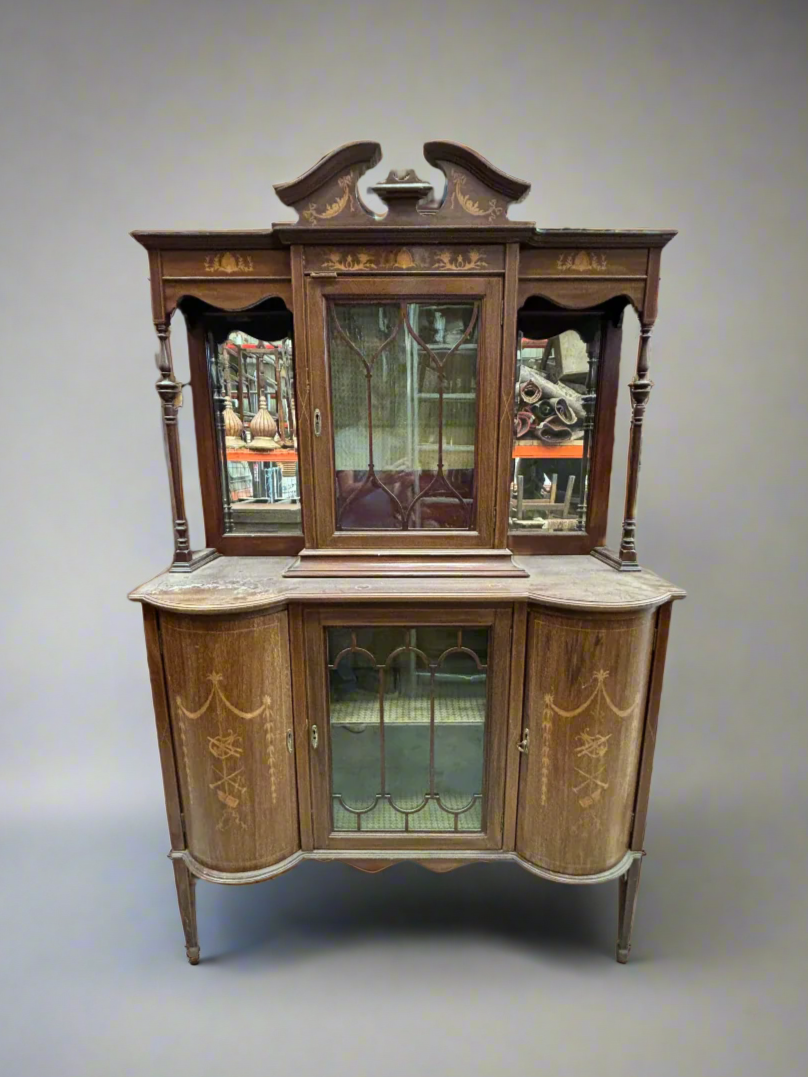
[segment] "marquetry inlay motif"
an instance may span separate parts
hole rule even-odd
[[[274,753],[271,738],[270,718],[272,703],[270,695],[264,695],[259,707],[252,711],[242,711],[231,703],[221,687],[222,675],[213,671],[206,679],[212,684],[206,699],[198,709],[190,710],[184,705],[180,696],[176,696],[176,706],[183,719],[196,722],[213,706],[217,725],[214,735],[207,735],[208,751],[212,758],[210,788],[215,794],[222,807],[216,828],[223,831],[234,825],[246,829],[247,825],[242,816],[242,809],[249,795],[242,760],[244,750],[243,737],[224,725],[229,715],[248,721],[264,718],[268,741],[266,762],[269,767],[273,802],[275,798],[274,789]],[[189,788],[192,788],[188,768],[185,722],[181,719],[180,723],[183,752]]]
[[[355,182],[353,174],[349,173],[339,178],[338,185],[342,193],[338,198],[319,209],[317,202],[310,202],[308,208],[302,212],[302,216],[309,224],[313,224],[318,220],[330,220],[340,215],[346,207],[350,206],[351,213],[356,210],[356,204],[352,189]]]
[[[228,251],[221,254],[207,255],[204,260],[204,268],[207,273],[223,273],[228,275],[234,273],[252,273],[254,269],[252,258],[248,256],[236,255]]]
[[[488,264],[483,254],[478,250],[472,249],[466,255],[446,250],[438,252],[433,268],[452,270],[462,270],[487,268]]]
[[[503,267],[502,250],[498,247],[485,248],[473,247],[407,247],[376,247],[353,250],[326,248],[316,248],[306,251],[305,257],[307,270],[312,271],[320,270],[353,273],[366,271],[398,271],[402,272],[499,270]]]
[[[483,200],[475,199],[465,190],[468,178],[461,170],[451,169],[451,194],[449,200],[448,207],[453,208],[456,202],[468,214],[475,217],[482,217],[492,220],[505,214],[505,207],[497,198],[493,196]]]
[[[575,709],[563,709],[556,704],[553,693],[545,694],[542,721],[541,784],[541,805],[546,807],[548,800],[548,788],[551,764],[550,749],[555,718],[572,719],[589,712],[591,722],[574,738],[572,751],[574,777],[571,789],[581,809],[585,810],[598,803],[609,787],[607,758],[613,733],[603,726],[611,715],[621,720],[635,716],[640,705],[642,692],[638,692],[630,705],[625,708],[619,708],[610,696],[606,687],[609,671],[601,669],[596,671],[593,678],[581,688],[584,692],[594,683],[594,687],[585,700]]]
[[[557,269],[564,271],[570,270],[582,273],[597,272],[604,272],[608,267],[608,261],[605,255],[601,253],[582,251],[576,252],[565,252],[560,255],[557,262]]]

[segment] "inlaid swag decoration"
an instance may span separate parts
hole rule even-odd
[[[627,707],[621,708],[612,700],[605,684],[610,675],[609,670],[599,669],[594,673],[595,685],[590,694],[576,707],[567,710],[558,705],[552,692],[545,694],[542,715],[541,792],[541,807],[548,806],[548,788],[551,765],[551,750],[554,721],[555,717],[571,720],[587,714],[590,722],[575,735],[573,752],[574,758],[572,791],[581,809],[587,809],[595,805],[609,788],[607,761],[613,729],[606,730],[607,721],[611,715],[619,719],[618,729],[624,720],[636,718],[643,692],[639,689]]]
[[[242,711],[229,700],[222,689],[223,674],[214,672],[206,676],[211,685],[208,696],[198,708],[193,710],[185,706],[180,695],[176,695],[175,702],[179,718],[181,748],[189,796],[194,788],[188,756],[188,736],[186,721],[196,722],[207,714],[212,704],[215,721],[214,733],[205,735],[209,753],[213,760],[209,787],[223,807],[217,823],[217,829],[225,830],[234,825],[246,830],[247,824],[243,817],[242,809],[249,792],[243,760],[245,748],[243,735],[225,724],[226,717],[230,715],[247,722],[258,720],[264,729],[271,801],[275,804],[277,797],[272,719],[272,699],[268,694],[264,694],[258,707],[250,711]]]

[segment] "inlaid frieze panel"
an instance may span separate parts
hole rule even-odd
[[[291,279],[290,255],[288,250],[272,249],[251,249],[243,250],[235,248],[231,250],[167,250],[160,253],[163,278],[168,280],[178,278],[199,278],[205,280],[218,277],[225,280],[239,278],[255,279],[268,277],[272,278]]]
[[[333,272],[348,274],[382,272],[499,272],[504,271],[504,247],[499,245],[366,246],[361,248],[355,245],[348,247],[307,247],[304,251],[305,272]]]
[[[645,276],[647,271],[648,253],[646,248],[624,249],[594,249],[578,247],[563,249],[526,249],[521,252],[519,270],[520,277],[546,277],[561,276],[573,278],[588,277],[631,276]]]
[[[160,625],[174,742],[188,846],[195,859],[206,866],[225,871],[257,869],[279,861],[299,849],[297,817],[287,613],[198,618],[169,614],[161,614]]]

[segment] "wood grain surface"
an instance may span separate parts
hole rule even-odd
[[[261,868],[284,859],[300,848],[297,806],[293,734],[287,613],[283,611],[269,614],[224,616],[207,619],[162,613],[159,618],[173,738],[177,748],[177,764],[188,849],[198,862],[221,871],[241,871]]]
[[[523,755],[518,805],[516,852],[544,869],[575,875],[603,872],[622,859],[629,847],[655,620],[652,611],[616,616],[580,616],[535,609],[529,614],[525,724],[529,732],[529,751]]]

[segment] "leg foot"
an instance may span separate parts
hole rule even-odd
[[[197,929],[195,894],[196,878],[181,860],[172,860],[173,864],[179,907],[185,938],[187,956],[191,965],[199,964],[200,954]]]
[[[619,879],[619,896],[618,933],[616,952],[616,960],[623,964],[627,963],[631,946],[631,938],[638,891],[642,858],[638,857],[632,863],[626,874]]]

